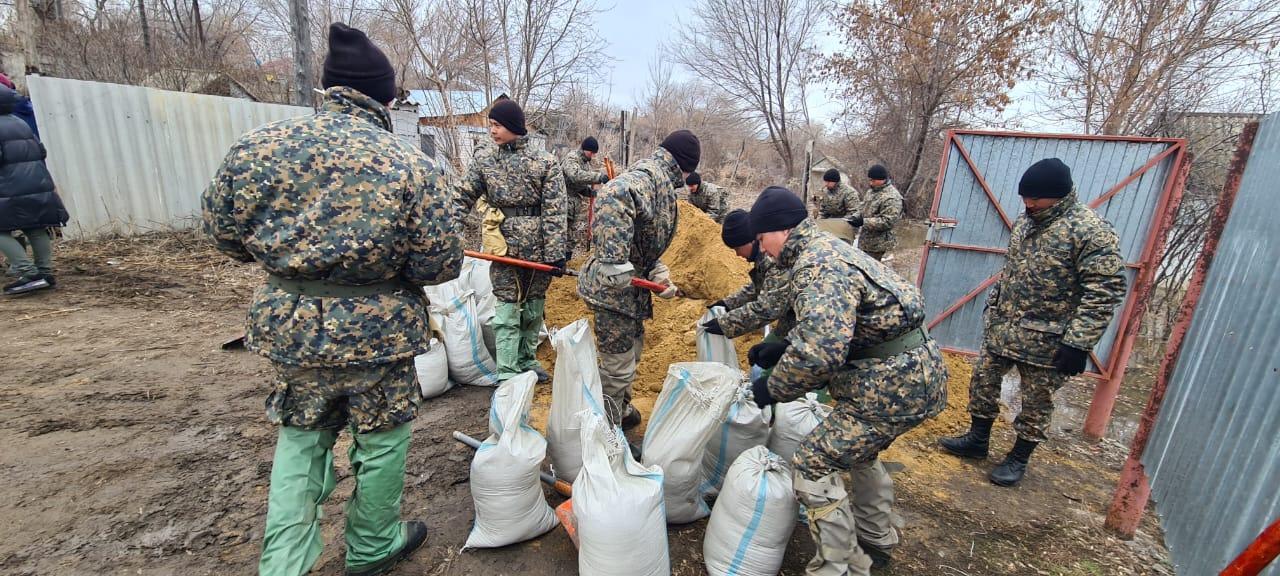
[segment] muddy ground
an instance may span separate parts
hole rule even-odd
[[[60,244],[58,290],[0,302],[0,440],[6,448],[0,456],[0,573],[18,575],[126,574],[164,575],[245,574],[254,572],[263,529],[274,432],[262,414],[271,375],[266,361],[248,352],[221,352],[217,344],[241,330],[247,300],[259,277],[253,267],[232,264],[203,247],[193,233]],[[903,540],[888,575],[1093,575],[1170,573],[1157,522],[1149,515],[1134,542],[1122,542],[1103,531],[1102,520],[1126,449],[1118,442],[1086,443],[1076,434],[1083,412],[1075,405],[1060,411],[1052,441],[1038,452],[1027,481],[1017,489],[997,489],[984,479],[995,460],[973,465],[940,454],[932,445],[936,435],[961,428],[963,399],[953,399],[950,417],[931,431],[902,439],[893,449],[902,469],[895,474]],[[427,402],[417,421],[408,466],[403,514],[427,520],[432,531],[429,545],[395,574],[573,574],[577,572],[574,546],[560,529],[533,541],[503,549],[459,552],[473,518],[467,478],[471,452],[449,438],[454,429],[483,436],[490,389],[462,388]],[[328,576],[342,574],[342,510],[352,488],[344,450],[338,450],[339,485],[324,511],[325,550],[315,573]],[[702,574],[701,538],[706,521],[670,529],[674,574]],[[812,549],[806,529],[796,528],[783,573],[800,575]],[[1072,406],[1088,399],[1088,381],[1065,389],[1061,400]],[[895,266],[914,275],[915,251],[895,254]],[[1003,451],[1013,442],[1007,425],[998,426],[995,447]],[[1121,422],[1142,404],[1136,401],[1120,403]],[[1142,398],[1140,387],[1126,397]]]

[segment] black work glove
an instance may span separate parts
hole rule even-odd
[[[860,228],[864,223],[864,218],[860,215],[854,215],[845,219],[849,224],[855,228]]]
[[[768,376],[762,375],[753,381],[751,386],[753,399],[759,408],[763,409],[777,402],[770,394],[767,384]]]
[[[715,307],[722,307],[727,308],[726,304],[725,304],[724,300],[718,300],[711,303],[706,306],[707,310]]]
[[[748,353],[748,358],[751,364],[766,369],[771,369],[776,366],[791,343],[785,340],[780,342],[762,342],[752,347]]]
[[[713,318],[702,324],[704,331],[710,334],[724,336],[724,332],[719,323],[718,320]]]
[[[1085,369],[1088,356],[1088,351],[1081,350],[1067,345],[1060,344],[1053,358],[1053,366],[1060,372],[1069,376],[1073,376],[1082,373]]]

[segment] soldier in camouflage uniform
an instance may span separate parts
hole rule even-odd
[[[846,219],[859,214],[862,201],[858,191],[847,183],[841,181],[841,176],[838,170],[833,168],[826,171],[823,176],[823,191],[817,197],[819,219]]]
[[[724,218],[728,214],[727,202],[728,191],[719,186],[712,183],[704,183],[697,172],[692,172],[685,179],[685,184],[688,189],[689,198],[690,202],[718,223],[722,223]]]
[[[599,187],[608,181],[607,175],[594,164],[594,156],[598,153],[599,147],[597,140],[593,137],[587,137],[583,141],[579,150],[571,151],[565,155],[562,164],[569,203],[567,228],[570,241],[568,257],[572,257],[573,248],[576,241],[576,234],[579,215],[589,203],[589,199],[595,197]]]
[[[751,282],[733,294],[711,304],[707,308],[724,307],[726,313],[703,324],[703,328],[709,333],[735,338],[761,328],[765,325],[783,317],[790,303],[790,280],[784,269],[777,267],[774,260],[761,252],[751,231],[748,213],[743,209],[732,210],[726,217],[722,229],[722,241],[738,255],[755,264],[749,274]]]
[[[882,260],[885,254],[897,247],[897,240],[893,228],[903,216],[903,198],[894,185],[889,182],[887,168],[878,164],[871,167],[867,172],[870,183],[870,187],[863,201],[860,213],[847,218],[855,228],[862,228],[858,247],[876,260]]]
[[[752,384],[754,399],[762,407],[799,398],[807,392],[827,386],[834,401],[834,410],[803,442],[792,460],[796,498],[805,505],[817,552],[805,571],[809,576],[868,575],[874,558],[883,565],[898,538],[890,523],[893,484],[877,458],[899,436],[939,413],[946,404],[946,371],[939,348],[924,330],[924,300],[915,287],[884,265],[817,228],[808,216],[803,201],[786,188],[772,187],[763,191],[751,210],[751,225],[763,250],[791,273],[793,290],[790,305],[798,321],[784,342],[759,344],[751,349],[752,364],[774,369],[771,375],[758,377]],[[847,471],[853,482],[846,488],[841,474]]]
[[[502,99],[491,108],[489,115],[491,137],[497,146],[474,160],[468,170],[458,199],[460,213],[468,213],[480,197],[504,215],[499,229],[507,244],[507,256],[523,260],[542,262],[563,269],[571,251],[572,238],[567,227],[569,205],[561,166],[554,156],[529,146],[523,112],[513,100]],[[549,375],[538,362],[535,355],[545,311],[545,295],[551,280],[551,274],[495,263],[489,270],[497,302],[493,323],[499,380],[506,380],[524,371],[535,371],[540,382],[549,381]]]
[[[1076,198],[1069,167],[1056,158],[1038,161],[1025,172],[1018,187],[1028,211],[1014,225],[1002,277],[989,294],[984,315],[984,341],[972,375],[970,393],[971,429],[963,436],[941,439],[942,448],[961,457],[985,459],[988,454],[990,429],[999,411],[998,399],[1003,375],[1016,367],[1021,377],[1022,408],[1013,425],[1018,438],[1005,459],[989,476],[993,483],[1003,486],[1017,485],[1024,475],[1029,458],[1037,445],[1045,439],[1053,408],[1053,394],[1069,377],[1084,371],[1088,354],[1102,337],[1125,293],[1124,263],[1119,251],[1118,239],[1111,226]]]
[[[669,288],[658,296],[669,298],[677,296],[678,288],[670,283],[669,270],[660,260],[675,234],[677,223],[677,191],[687,174],[696,168],[700,153],[698,138],[686,130],[670,133],[650,157],[641,160],[602,188],[597,200],[592,232],[592,254],[585,264],[579,283],[579,293],[593,313],[603,392],[617,411],[610,410],[611,421],[627,430],[641,423],[641,416],[631,405],[631,387],[643,348],[643,321],[652,317],[651,292],[628,285],[632,277],[648,278]]]
[[[259,263],[269,276],[250,304],[246,346],[270,359],[278,379],[266,402],[268,419],[280,426],[271,479],[260,575],[303,575],[315,564],[322,547],[318,510],[335,486],[332,449],[341,428],[350,427],[355,438],[349,452],[357,488],[346,509],[346,574],[380,574],[423,544],[427,528],[422,522],[398,522],[410,431],[420,398],[412,359],[427,350],[430,334],[426,302],[419,286],[456,278],[462,262],[459,220],[452,215],[449,184],[421,153],[395,138],[387,106],[395,94],[394,72],[388,60],[360,31],[333,23],[324,68],[325,101],[315,115],[270,123],[243,136],[233,147],[202,198],[204,228],[222,252],[238,260]]]

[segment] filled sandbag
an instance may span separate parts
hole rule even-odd
[[[657,466],[645,467],[634,460],[620,429],[609,426],[606,418],[590,410],[578,413],[582,465],[573,487],[572,510],[577,523],[579,573],[584,576],[670,576],[670,566],[666,520],[663,510],[663,470]]]
[[[760,409],[751,397],[750,383],[744,383],[736,391],[724,421],[707,445],[703,461],[703,475],[705,479],[701,489],[704,495],[713,496],[718,493],[728,470],[740,454],[752,447],[767,445],[770,433],[770,411]]]
[[[453,384],[449,379],[447,354],[443,342],[434,338],[430,340],[428,352],[414,357],[415,372],[423,398],[432,398],[440,395],[452,388]]]
[[[730,468],[706,529],[703,545],[706,570],[712,576],[775,576],[780,570],[792,531],[797,523],[798,505],[793,490],[791,472],[783,460],[763,446],[756,446],[740,454]]]
[[[723,335],[711,334],[702,327],[704,323],[724,315],[727,311],[721,306],[716,306],[709,309],[698,322],[696,328],[696,339],[697,361],[702,362],[717,362],[741,371],[740,360],[732,340]]]
[[[773,422],[768,443],[768,449],[789,464],[794,454],[804,439],[831,411],[830,407],[818,401],[816,393],[807,393],[804,397],[795,401],[773,405]]]
[[[496,312],[496,297],[494,293],[490,275],[491,261],[468,257],[464,257],[464,263],[458,278],[461,282],[463,287],[474,290],[477,308],[477,315],[482,325],[489,325]]]
[[[667,519],[671,523],[687,523],[706,517],[711,513],[700,491],[704,481],[703,462],[707,444],[718,430],[740,385],[741,372],[723,363],[694,363],[671,364],[644,437],[642,457],[645,466],[661,466],[665,476],[664,491]]]
[[[557,331],[551,340],[557,354],[552,385],[552,399],[547,426],[548,450],[555,476],[568,482],[573,483],[582,465],[581,422],[578,413],[584,410],[589,410],[599,415],[604,416],[601,384],[594,339],[588,320],[580,319]]]
[[[537,537],[554,528],[559,522],[552,508],[547,504],[539,479],[540,465],[546,454],[546,441],[527,422],[537,376],[527,372],[506,380],[494,392],[491,411],[498,423],[498,430],[487,438],[477,450],[471,464],[470,489],[475,508],[475,522],[464,548],[501,547]]]
[[[481,323],[478,318],[474,290],[462,289],[455,279],[445,284],[425,288],[430,303],[429,311],[443,332],[450,378],[460,384],[483,386],[497,386],[497,365],[484,341]]]

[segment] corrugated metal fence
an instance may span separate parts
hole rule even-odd
[[[150,89],[142,87],[34,76],[28,79],[42,137],[49,154],[47,162],[72,219],[66,232],[75,237],[114,231],[134,231],[189,224],[199,213],[199,197],[232,144],[245,132],[268,122],[312,113],[309,108],[257,103],[246,100]]]
[[[1237,196],[1206,280],[1144,459],[1168,545],[1180,575],[1215,575],[1271,522],[1280,517],[1280,251],[1277,222],[1280,211],[1280,117],[1272,115],[1261,126]],[[1261,574],[1280,576],[1280,566],[1273,565]]]

